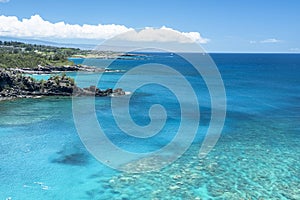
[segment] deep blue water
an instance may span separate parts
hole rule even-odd
[[[203,160],[197,157],[200,146],[210,121],[211,111],[211,103],[206,85],[201,77],[190,65],[176,55],[153,53],[143,60],[116,60],[108,68],[128,71],[136,66],[149,63],[158,63],[170,66],[182,73],[197,93],[201,113],[199,127],[196,138],[188,151],[175,162],[159,171],[139,174],[124,173],[111,169],[99,162],[86,150],[77,133],[72,114],[72,99],[66,98],[21,99],[12,101],[0,102],[0,161],[0,199],[52,199],[253,199],[300,199],[300,167],[299,163],[300,141],[300,54],[211,54],[221,74],[225,87],[227,99],[227,112],[225,124],[221,137],[212,151]],[[135,90],[130,101],[130,113],[136,124],[144,126],[150,123],[148,112],[152,104],[160,104],[165,107],[168,115],[165,126],[156,136],[146,139],[130,137],[122,132],[112,117],[110,97],[97,98],[95,108],[98,120],[108,137],[113,143],[126,150],[139,153],[153,151],[161,148],[172,140],[180,123],[179,103],[174,93],[165,88],[154,83]],[[113,87],[124,72],[104,73],[99,85],[102,89]],[[84,61],[84,64],[104,67],[110,60],[89,59]],[[176,84],[170,75],[154,73],[151,77],[154,82],[160,78],[167,79]],[[82,78],[81,86],[88,86],[89,80],[100,74],[85,74]],[[144,74],[134,74],[129,77],[128,86]],[[187,119],[194,123],[193,107]],[[70,76],[76,77],[76,73],[69,73]],[[189,104],[189,96],[187,96],[185,102]],[[149,164],[156,164],[155,160]]]

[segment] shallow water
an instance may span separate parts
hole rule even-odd
[[[53,199],[300,199],[300,167],[299,163],[300,123],[300,55],[273,54],[216,54],[212,55],[222,75],[227,93],[227,114],[225,126],[222,135],[214,149],[203,160],[197,157],[199,149],[210,120],[210,105],[209,96],[202,80],[196,77],[178,60],[172,60],[164,54],[153,54],[150,60],[164,63],[181,69],[194,86],[202,89],[199,91],[201,116],[200,127],[193,144],[183,156],[175,162],[159,171],[139,174],[124,173],[109,168],[95,159],[85,148],[78,135],[74,124],[72,112],[72,98],[62,98],[22,99],[6,102],[0,102],[0,161],[0,199]],[[111,98],[96,98],[96,111],[99,121],[111,140],[120,147],[132,152],[149,152],[160,148],[169,142],[174,136],[180,119],[176,98],[164,88],[152,85],[136,90],[131,100],[132,117],[137,124],[144,125],[149,124],[148,109],[154,103],[161,103],[168,112],[167,124],[160,134],[146,141],[126,136],[115,124],[110,108]],[[110,68],[127,70],[136,65],[149,62],[145,60],[118,60]],[[113,87],[122,73],[109,73],[102,77],[101,88]],[[154,157],[129,163],[124,168],[138,167],[142,169],[162,160]],[[104,66],[102,62],[93,60],[93,65]],[[84,80],[88,80],[95,75],[87,74]]]

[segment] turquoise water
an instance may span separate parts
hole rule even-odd
[[[159,171],[139,174],[124,173],[111,169],[97,161],[84,147],[76,131],[72,113],[72,102],[71,98],[53,97],[38,99],[21,99],[12,101],[0,102],[0,161],[0,199],[18,199],[22,200],[41,199],[186,199],[300,199],[300,167],[299,163],[300,147],[300,54],[212,54],[222,76],[227,94],[227,112],[226,121],[222,135],[214,149],[203,160],[196,157],[209,123],[210,115],[210,103],[208,91],[202,79],[197,76],[193,70],[178,58],[163,54],[151,54],[148,60],[117,60],[110,68],[127,70],[137,65],[155,62],[167,64],[181,71],[197,90],[200,103],[201,116],[200,127],[194,142],[185,154],[175,162]],[[178,103],[174,95],[165,88],[153,84],[139,89],[133,95],[131,101],[131,114],[137,124],[144,125],[149,124],[148,109],[153,103],[161,103],[168,112],[167,124],[160,134],[148,140],[135,139],[122,133],[113,120],[110,108],[110,97],[96,98],[96,112],[101,125],[113,142],[124,149],[135,152],[147,152],[161,148],[173,138],[179,122]],[[103,76],[100,88],[114,87],[115,83],[123,73],[108,73]],[[148,159],[135,163],[128,163],[124,168],[142,165],[154,165],[161,160]],[[88,60],[95,65],[101,67],[108,61]],[[94,74],[85,74],[83,87]],[[76,73],[70,73],[74,78]]]

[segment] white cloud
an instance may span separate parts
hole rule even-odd
[[[74,39],[95,39],[99,40],[108,39],[120,34],[128,32],[128,31],[133,32],[134,30],[133,28],[129,28],[123,25],[110,24],[106,25],[99,24],[97,25],[92,25],[86,24],[82,25],[74,24],[68,24],[64,22],[52,23],[43,19],[38,15],[31,16],[31,18],[19,20],[16,16],[6,16],[2,15],[0,18],[0,36],[22,37],[43,39],[44,38]],[[210,39],[202,38],[199,32],[180,32],[164,26],[158,29],[150,28],[144,29],[132,35],[128,39],[135,41],[161,41],[159,42],[178,41],[184,43],[194,42],[201,43],[207,43]],[[163,30],[170,30],[177,34],[177,36],[161,34]],[[181,37],[178,37],[178,33],[180,33]]]
[[[9,0],[0,0],[0,3],[5,3],[11,1]]]
[[[300,48],[290,48],[289,51],[296,52],[300,52]]]
[[[148,27],[139,31],[131,31],[121,35],[116,38],[117,39],[139,42],[169,42],[188,43],[200,43],[204,44],[208,42],[209,40],[210,39],[202,38],[199,32],[181,32],[164,26],[160,28],[156,28]]]
[[[253,40],[249,41],[250,44],[255,44],[260,43],[264,44],[262,43],[278,43],[283,41],[274,38],[270,38],[268,39],[267,39],[259,41]]]
[[[278,43],[282,41],[274,38],[269,38],[271,39],[266,39],[259,42],[262,43]]]
[[[24,19],[20,20],[14,16],[5,16],[1,15],[0,18],[0,36],[26,37],[37,38],[75,38],[98,39],[106,39],[118,34],[126,32],[132,29],[126,27],[122,25],[117,25],[113,24],[109,25],[89,25],[85,24],[81,26],[77,25],[66,24],[65,22],[52,23],[44,20],[38,15],[31,16],[31,19]]]
[[[163,30],[168,30],[173,31],[178,34],[181,34],[189,39],[193,42],[202,43],[200,44],[205,44],[209,42],[210,40],[207,38],[203,38],[200,34],[199,32],[180,32],[176,30],[175,30],[164,26],[160,28]]]

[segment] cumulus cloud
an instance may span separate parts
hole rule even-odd
[[[2,15],[0,18],[0,36],[24,37],[31,38],[49,38],[72,39],[95,39],[99,40],[108,39],[123,33],[130,32],[135,32],[135,34],[130,34],[131,36],[127,38],[128,40],[151,41],[167,42],[171,41],[175,41],[185,43],[193,42],[202,43],[206,43],[210,40],[202,37],[199,32],[180,32],[164,26],[158,29],[150,28],[146,28],[140,31],[136,32],[133,28],[129,28],[123,25],[110,24],[106,25],[99,24],[97,25],[92,25],[86,24],[82,25],[74,24],[70,24],[63,22],[52,23],[43,19],[39,15],[35,15],[28,19],[23,19],[19,20],[16,16],[6,16]],[[176,33],[180,33],[181,37],[178,37],[178,34],[165,35],[161,33],[164,30],[170,30]],[[176,38],[172,36],[177,35]]]
[[[0,0],[0,3],[5,3],[11,1],[9,0]]]
[[[282,42],[280,40],[273,38],[269,38],[271,39],[266,39],[259,42],[261,43],[275,43]]]
[[[64,22],[52,23],[43,19],[38,15],[31,16],[31,19],[24,19],[20,20],[14,16],[5,16],[1,15],[0,18],[0,35],[3,36],[26,37],[39,38],[50,38],[48,37],[57,38],[75,38],[98,39],[106,39],[118,34],[126,32],[132,29],[126,27],[122,25],[117,25],[113,24],[109,25],[91,25],[85,24],[81,26],[76,24],[75,25],[67,24]]]
[[[120,39],[129,41],[142,42],[169,42],[190,43],[200,43],[204,44],[208,42],[209,40],[210,39],[202,38],[199,32],[180,32],[176,30],[162,26],[164,27],[158,28],[160,29],[148,27],[139,31],[130,31],[124,34],[117,36],[116,39]]]
[[[203,38],[200,34],[199,32],[180,32],[170,28],[168,28],[164,26],[160,29],[164,30],[168,30],[173,31],[178,34],[182,34],[183,35],[193,42],[202,43],[200,44],[205,44],[209,42],[210,40],[207,38]]]

